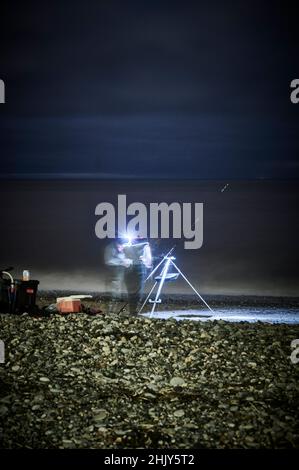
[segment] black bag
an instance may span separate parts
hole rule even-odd
[[[8,268],[0,271],[0,313],[12,313],[21,314],[25,312],[30,313],[37,313],[39,310],[36,304],[36,298],[39,281],[35,280],[25,281],[18,279],[14,280],[14,285],[12,290],[12,282],[10,278],[6,278],[4,271],[8,272],[14,268]]]
[[[16,279],[15,282],[15,289],[12,309],[12,313],[20,314],[25,312],[30,313],[37,313],[38,309],[36,305],[36,298],[39,281],[36,280],[24,281]]]

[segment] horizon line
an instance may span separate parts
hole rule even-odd
[[[298,181],[299,177],[269,177],[265,176],[249,177],[250,178],[233,176],[213,177],[206,177],[186,176],[180,177],[172,175],[171,176],[163,175],[145,175],[110,173],[94,173],[90,172],[82,173],[76,172],[72,173],[68,172],[52,173],[0,173],[0,180],[4,181],[17,180],[104,180],[127,180],[131,179],[138,180],[168,180],[172,181],[181,180],[208,181],[288,181]]]

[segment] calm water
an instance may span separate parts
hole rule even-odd
[[[107,241],[98,239],[95,234],[95,225],[98,219],[94,208],[101,202],[116,203],[118,194],[126,194],[128,202],[141,202],[146,205],[152,202],[200,202],[204,203],[203,222],[203,246],[197,250],[186,250],[182,239],[151,240],[153,252],[157,256],[166,252],[176,243],[177,264],[202,294],[299,296],[299,272],[298,268],[299,250],[298,236],[299,222],[298,218],[299,192],[296,182],[264,181],[115,181],[54,181],[1,181],[0,194],[1,229],[0,234],[1,266],[15,266],[14,275],[19,278],[24,268],[30,270],[32,278],[40,280],[40,289],[63,289],[81,291],[103,291],[107,289],[106,280],[107,275],[103,261],[103,252]],[[181,279],[167,286],[166,291],[174,293],[188,293],[189,289]]]

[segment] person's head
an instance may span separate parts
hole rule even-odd
[[[120,252],[122,252],[124,247],[123,246],[123,242],[122,240],[118,238],[119,239],[115,239],[115,243],[116,249]]]

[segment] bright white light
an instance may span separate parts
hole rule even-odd
[[[123,243],[123,246],[132,246],[132,244],[133,238],[131,234],[129,234],[125,233],[127,234],[122,234],[121,237],[123,240],[127,240],[126,243]]]
[[[126,237],[128,241],[127,244],[129,246],[133,245],[132,244],[132,237],[130,235],[126,235],[128,236]]]

